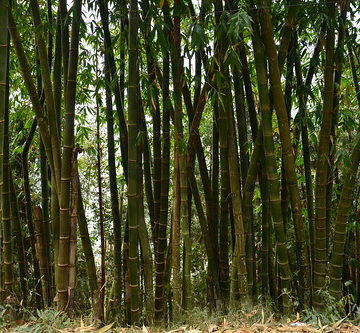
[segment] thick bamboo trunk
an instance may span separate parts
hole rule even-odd
[[[173,318],[178,318],[181,314],[181,288],[180,265],[181,264],[180,257],[180,236],[181,204],[180,195],[181,197],[180,188],[179,159],[177,151],[175,151],[174,172],[174,192],[172,221],[171,251],[172,291],[173,292],[172,305]]]
[[[130,291],[130,299],[131,323],[134,324],[138,322],[141,311],[141,307],[139,295],[139,279],[138,272],[139,268],[138,241],[139,215],[139,204],[138,206],[139,195],[138,180],[140,175],[138,173],[138,150],[137,137],[139,129],[139,120],[138,89],[138,46],[137,42],[139,13],[138,12],[138,4],[136,0],[131,0],[129,14],[129,27],[128,52],[129,54],[128,65],[129,76],[128,81],[128,211],[129,233],[129,257]]]
[[[314,261],[314,283],[313,288],[314,292],[313,299],[313,305],[317,307],[324,306],[320,291],[325,287],[326,279],[326,271],[328,255],[326,245],[326,199],[327,177],[329,150],[331,139],[331,128],[333,112],[334,76],[334,54],[335,32],[335,16],[336,14],[335,1],[330,1],[327,5],[327,16],[328,22],[325,46],[326,56],[324,74],[324,89],[323,110],[321,128],[319,136],[318,150],[317,152],[318,156],[316,168],[315,197],[315,238]]]
[[[188,210],[188,189],[187,166],[186,157],[183,145],[184,138],[183,131],[183,118],[182,95],[182,81],[183,75],[182,66],[181,51],[180,16],[176,16],[174,19],[172,33],[172,39],[171,41],[173,46],[171,49],[172,69],[172,73],[174,88],[174,117],[175,139],[175,149],[178,155],[179,162],[181,209],[181,231],[184,247],[183,264],[182,307],[185,310],[190,310],[192,301],[191,289],[191,249],[190,224]],[[179,9],[181,5],[181,0],[175,0],[175,8]]]
[[[9,243],[9,239],[11,239],[11,229],[9,230],[10,207],[9,194],[9,190],[8,175],[8,171],[4,170],[7,163],[5,160],[4,151],[6,141],[5,138],[5,131],[6,129],[5,118],[8,106],[8,76],[9,38],[8,31],[9,1],[5,0],[0,1],[0,44],[4,46],[0,48],[0,192],[0,203],[1,215],[0,217],[3,224],[1,251],[2,259],[1,257],[1,296],[7,296],[8,290],[7,286],[11,287],[10,283],[12,279],[11,260],[11,243]],[[8,192],[7,198],[4,198],[4,193]],[[2,288],[6,289],[4,295]],[[3,270],[5,275],[2,275]]]
[[[157,243],[156,247],[155,258],[156,271],[155,276],[155,318],[156,324],[160,322],[164,315],[164,293],[166,280],[165,277],[165,257],[167,249],[167,240],[166,233],[168,216],[169,198],[170,152],[171,148],[170,135],[170,108],[171,106],[169,90],[169,56],[166,51],[163,57],[163,81],[162,85],[163,107],[163,118],[162,139],[163,143],[162,152],[161,177],[161,193],[160,212],[158,233],[156,239]]]
[[[138,202],[139,210],[139,241],[141,250],[143,265],[143,271],[145,292],[144,297],[143,303],[145,304],[146,312],[146,322],[149,326],[153,322],[154,306],[153,278],[153,262],[151,250],[150,239],[149,235],[145,221],[145,217],[143,195],[143,179],[142,166],[141,151],[139,151],[138,169],[139,179],[138,178],[139,194]]]
[[[69,277],[71,246],[70,247],[71,227],[71,221],[70,206],[71,198],[70,193],[71,183],[70,185],[71,173],[72,152],[74,145],[74,133],[76,85],[79,47],[79,39],[81,15],[81,0],[74,0],[71,36],[71,43],[69,55],[68,75],[66,87],[65,118],[62,161],[61,172],[60,214],[59,243],[59,250],[57,264],[57,274],[56,278],[58,309],[63,311],[67,309],[70,304],[69,300],[70,276]]]
[[[300,193],[297,182],[297,176],[295,166],[295,161],[291,139],[288,114],[283,93],[281,87],[280,65],[278,61],[276,48],[274,40],[272,26],[267,0],[261,0],[260,3],[263,9],[260,10],[260,19],[264,43],[269,65],[269,75],[271,86],[271,90],[273,98],[272,101],[276,112],[280,134],[282,155],[284,165],[286,180],[289,191],[290,199],[292,210],[292,214],[294,221],[297,250],[296,250],[300,272],[299,279],[301,290],[300,292],[305,303],[309,302],[310,290],[310,283],[311,283],[308,248],[306,243],[305,224],[305,220],[302,215],[302,203]]]
[[[290,267],[286,245],[286,237],[281,213],[280,190],[280,185],[277,173],[277,169],[275,155],[275,150],[273,138],[272,119],[269,90],[267,79],[267,72],[265,55],[265,51],[260,39],[258,27],[254,24],[253,44],[256,67],[260,104],[260,108],[262,123],[263,139],[265,155],[265,161],[269,190],[269,197],[271,209],[271,214],[273,222],[277,249],[277,262],[280,272],[281,288],[287,291],[282,295],[282,299],[285,312],[290,310],[289,296],[288,294],[292,288],[291,283],[292,275]]]

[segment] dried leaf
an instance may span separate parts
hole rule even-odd
[[[111,329],[114,324],[114,322],[110,324],[103,327],[96,331],[96,333],[104,333]]]
[[[169,333],[173,333],[184,332],[186,328],[186,326],[182,326],[182,327],[166,332]]]
[[[208,332],[211,333],[216,331],[217,329],[218,331],[218,326],[213,324],[210,324],[208,327]]]

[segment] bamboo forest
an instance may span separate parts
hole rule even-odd
[[[39,316],[48,309],[71,318],[87,316],[100,325],[164,327],[201,308],[207,314],[225,315],[234,311],[249,312],[260,305],[278,316],[298,316],[306,311],[320,314],[336,312],[349,319],[360,318],[360,57],[360,1],[351,0],[0,0],[0,321],[14,322],[28,315]]]

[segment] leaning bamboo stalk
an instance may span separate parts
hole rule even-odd
[[[29,95],[30,99],[32,103],[33,109],[37,119],[40,134],[44,144],[46,153],[48,159],[52,174],[55,179],[60,177],[55,171],[52,147],[51,142],[50,134],[48,128],[48,123],[44,114],[43,110],[33,78],[31,74],[30,66],[28,62],[16,24],[12,13],[10,13],[9,18],[9,29],[17,56],[21,70],[23,79]],[[54,192],[58,194],[56,185],[54,188]],[[59,184],[59,180],[55,180],[55,184]]]
[[[37,0],[30,0],[30,6],[35,30],[36,42],[38,51],[41,74],[45,97],[46,105],[48,113],[48,118],[51,143],[53,153],[55,172],[60,176],[61,164],[60,143],[57,120],[54,97],[52,84],[49,65],[49,59],[48,57],[45,39],[43,33],[39,4]],[[61,184],[57,182],[56,186],[60,189]],[[54,179],[57,181],[60,179],[56,178]]]
[[[95,319],[101,319],[103,314],[103,303],[100,302],[98,293],[100,288],[98,283],[95,261],[93,250],[92,248],[87,219],[85,214],[85,210],[83,201],[81,188],[79,185],[78,192],[78,220],[77,220],[82,248],[84,255],[85,260],[89,286],[91,293],[92,302],[93,310],[93,314]],[[104,289],[104,284],[100,287]],[[78,172],[77,173],[77,178],[79,177]],[[76,182],[79,183],[79,178]]]

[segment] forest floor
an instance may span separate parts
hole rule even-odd
[[[144,328],[114,328],[109,325],[99,329],[92,325],[66,328],[57,328],[53,326],[51,329],[37,325],[33,323],[27,323],[13,327],[4,328],[0,329],[0,332],[51,332],[68,333],[72,332],[105,333],[113,333],[117,332],[132,333],[157,333],[161,332],[168,333],[237,333],[264,332],[271,333],[280,332],[284,333],[289,332],[301,332],[316,333],[320,332],[333,333],[358,332],[360,333],[360,326],[356,326],[348,322],[339,324],[318,326],[320,325],[311,325],[301,322],[291,322],[293,323],[281,324],[274,323],[270,324],[263,324],[255,323],[250,326],[249,325],[238,327],[230,326],[226,324],[211,324],[206,328],[194,328],[190,326],[182,326],[178,328],[169,330],[164,329],[143,327]]]
[[[37,311],[36,315],[31,314],[24,320],[17,320],[0,316],[0,332],[59,333],[81,332],[94,333],[113,333],[117,332],[132,333],[236,333],[265,332],[269,333],[278,332],[307,332],[311,333],[316,332],[335,333],[356,332],[360,333],[360,312],[352,313],[352,318],[350,321],[348,316],[342,317],[338,311],[334,308],[327,309],[324,313],[319,314],[312,310],[304,311],[303,313],[288,317],[279,317],[266,308],[261,306],[253,308],[250,312],[240,311],[224,316],[222,315],[210,315],[204,310],[195,309],[176,322],[165,328],[147,326],[128,328],[116,327],[115,322],[100,328],[93,324],[90,317],[73,318],[60,314],[54,310],[49,310]]]

